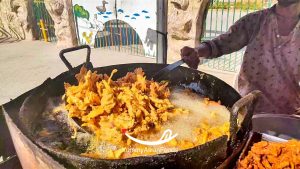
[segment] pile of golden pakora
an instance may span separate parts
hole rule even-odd
[[[145,155],[158,154],[154,151],[149,151],[149,147],[147,147],[148,151],[127,152],[128,148],[145,148],[146,146],[137,143],[126,137],[125,132],[131,136],[141,140],[155,140],[159,139],[158,133],[162,131],[163,124],[181,115],[188,115],[189,111],[179,107],[174,106],[169,99],[170,95],[170,90],[167,82],[156,82],[151,80],[147,80],[142,69],[138,68],[134,72],[130,72],[125,76],[116,80],[112,80],[113,75],[118,71],[114,69],[110,76],[88,71],[86,68],[82,67],[79,74],[75,75],[78,81],[78,85],[71,85],[65,82],[65,108],[67,109],[69,118],[76,118],[82,122],[82,126],[94,134],[87,152],[81,155],[97,158],[117,159]],[[166,147],[177,147],[179,150],[191,148],[224,135],[229,135],[229,122],[219,126],[211,126],[202,122],[195,130],[197,137],[191,141],[174,139],[164,145]],[[116,146],[116,148],[108,150],[104,152],[99,150],[99,145],[105,144]],[[76,137],[76,129],[74,126],[74,133],[73,137]]]
[[[279,143],[263,141],[257,143],[253,145],[247,156],[238,163],[238,169],[300,169],[300,141],[292,140],[283,143]]]

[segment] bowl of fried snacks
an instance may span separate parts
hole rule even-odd
[[[238,164],[237,168],[240,169],[300,169],[300,141],[296,140],[290,140],[286,142],[277,142],[261,141],[253,144],[253,145],[247,155],[243,158],[238,161]]]

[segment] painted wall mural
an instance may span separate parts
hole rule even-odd
[[[140,45],[143,49],[146,56],[156,57],[157,34],[156,30],[157,24],[157,6],[156,1],[150,0],[73,0],[73,10],[74,8],[75,21],[77,25],[78,38],[82,44],[88,44],[94,47],[113,46]]]

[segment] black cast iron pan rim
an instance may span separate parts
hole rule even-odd
[[[266,113],[263,113],[259,114],[253,115],[253,119],[258,118],[266,118],[270,117],[274,118],[276,117],[280,118],[295,119],[300,119],[300,115],[294,115],[296,114],[291,115],[287,114],[274,114]]]
[[[72,157],[77,159],[79,161],[85,161],[82,159],[86,159],[87,161],[102,162],[108,163],[109,162],[113,162],[113,165],[117,166],[121,164],[122,165],[123,164],[126,165],[130,160],[130,165],[135,164],[140,164],[144,162],[148,162],[149,163],[154,161],[152,160],[160,160],[164,159],[169,160],[173,157],[179,154],[184,153],[189,151],[193,151],[198,150],[194,148],[196,147],[187,150],[183,150],[178,153],[178,152],[171,154],[165,153],[167,154],[160,154],[153,156],[149,156],[128,158],[128,160],[124,159],[111,160],[105,159],[101,159],[101,160],[88,157],[82,158],[83,157],[72,153]],[[38,87],[34,90],[30,92],[29,97],[26,97],[25,101],[26,100],[30,100],[30,96],[32,98],[36,98],[35,95],[45,95],[45,97],[48,97],[47,92],[49,88],[55,87],[52,82],[56,81],[57,82],[61,83],[61,82],[64,78],[73,77],[74,79],[74,75],[73,75],[69,72],[65,72],[60,75],[62,78],[48,79],[48,80],[44,82],[44,84]],[[33,138],[30,139],[45,150],[49,152],[53,152],[51,153],[52,155],[54,151],[45,146],[41,144],[37,144],[36,140]],[[66,159],[69,157],[68,154],[64,154],[60,151],[60,157],[62,157]],[[108,71],[116,66],[106,66],[108,67],[99,67],[99,70],[101,68],[108,68],[107,71]],[[131,64],[123,64],[124,68],[128,66],[126,65],[133,65]],[[137,66],[142,65],[138,63],[134,65]],[[149,63],[148,65],[155,65],[157,64],[153,64]],[[26,101],[22,104],[26,106]],[[30,134],[27,134],[28,137],[30,137]],[[76,68],[78,69],[82,66],[80,66]],[[222,140],[222,137],[218,138]],[[186,68],[182,67],[182,68],[187,69],[189,68]],[[202,147],[204,145],[200,145],[199,148],[200,146]],[[117,66],[121,66],[119,65],[115,65]],[[225,137],[225,141],[227,140]],[[122,161],[122,164],[120,162]],[[209,141],[208,144],[210,143]]]
[[[223,85],[227,88],[231,88],[232,89],[230,86],[221,80],[213,76],[199,71],[184,67],[180,67],[180,69],[186,70],[191,73],[200,75],[201,74],[206,75],[213,78],[213,79],[222,83],[221,85]],[[161,158],[166,157],[168,153],[164,154],[160,154],[152,156],[143,156],[128,158],[127,160],[133,161],[132,160],[137,158],[140,159],[154,159],[150,157]],[[238,110],[242,107],[239,107],[242,104],[248,103],[245,99],[241,101],[239,99],[240,105],[238,106],[233,105],[232,110],[232,117],[230,118],[236,118],[237,116]],[[103,67],[99,67],[99,69],[101,68],[113,69],[114,67],[131,65],[136,65],[136,66],[140,64],[147,65],[152,65],[155,63],[135,63],[131,64],[120,64],[107,66]],[[65,78],[70,78],[72,75],[74,78],[74,72],[75,70],[78,71],[82,65],[77,66],[79,67],[73,68],[72,66],[72,69],[59,75],[60,76],[65,76]],[[87,59],[87,61],[84,65],[89,69],[94,70],[98,69],[98,68],[93,69],[93,67],[91,63],[90,64],[89,59]],[[187,150],[183,150],[179,151],[180,152],[186,152],[192,150],[196,150],[196,149],[198,146]],[[234,95],[236,95],[240,96],[234,89],[229,92],[233,92]],[[37,90],[31,90],[31,92],[26,92],[30,95],[36,91]],[[94,158],[86,157],[87,159],[91,160],[95,160]],[[126,161],[126,159],[116,159],[119,161]],[[109,160],[107,159],[100,159],[107,162]],[[175,156],[179,153],[177,152],[175,152],[173,156]],[[158,64],[161,66],[167,65],[165,64]],[[252,101],[256,99],[255,98],[253,95],[252,100]],[[77,155],[71,154],[77,157],[79,157],[79,155]],[[48,82],[50,81],[51,83],[52,79],[51,78]],[[236,143],[232,142],[232,146],[233,145]],[[217,138],[219,139],[223,137],[224,136]],[[203,145],[199,145],[200,148]],[[39,88],[44,88],[39,86]],[[208,144],[210,143],[212,142],[208,142]],[[112,160],[115,161],[117,160]]]
[[[177,156],[180,154],[189,153],[187,152],[201,150],[203,146],[204,145],[210,144],[214,141],[219,141],[225,139],[227,140],[229,138],[225,135],[224,135],[220,137],[219,137],[204,144],[193,147],[188,149],[182,150],[175,152],[164,153],[152,155],[148,155],[142,156],[132,157],[121,159],[111,159],[99,158],[95,158],[79,155],[73,153],[67,152],[63,152],[62,154],[62,151],[58,152],[54,151],[54,149],[50,149],[42,143],[38,143],[39,147],[40,146],[47,151],[57,153],[61,156],[63,157],[67,157],[80,158],[80,160],[85,161],[85,160],[97,162],[114,162],[122,164],[126,164],[133,161],[138,161],[138,163],[149,162],[150,162],[156,159],[160,159],[161,160],[166,159]]]
[[[238,132],[245,136],[247,135],[247,128],[243,130],[239,130],[238,127],[237,121],[233,119],[237,119],[238,114],[242,107],[249,105],[250,105],[250,113],[247,113],[246,117],[242,124],[242,127],[251,127],[251,118],[253,115],[254,107],[257,101],[257,98],[260,93],[259,91],[254,91],[237,101],[232,107],[231,112],[230,121],[234,121],[232,125],[231,123],[230,130],[230,145],[231,149],[234,149],[234,145],[236,145],[238,140],[236,139],[240,139],[244,140],[241,138],[237,138],[237,136]],[[79,47],[76,47],[62,50],[60,53],[60,57],[65,64],[68,68],[70,72],[74,74],[74,69],[64,56],[64,54],[70,52],[84,48],[87,48],[87,54],[86,61],[83,65],[89,69],[93,69],[92,63],[90,61],[90,47],[88,46],[83,46]],[[208,74],[199,71],[184,67],[180,66],[181,68],[196,74],[197,73],[198,75],[202,74],[206,75]],[[111,65],[111,67],[115,67],[123,65],[129,65],[127,64],[120,64],[118,65]],[[225,86],[229,87],[229,85],[224,82]],[[212,77],[219,80],[223,82],[223,81],[213,76]],[[233,90],[236,94],[240,96],[237,92],[237,91]],[[152,64],[150,63],[144,63],[147,64]],[[190,149],[196,149],[194,148],[196,147],[192,148]],[[160,64],[163,65],[167,65],[165,64]]]
[[[141,156],[128,158],[122,159],[97,159],[90,157],[79,156],[81,157],[79,158],[92,160],[95,161],[110,161],[119,162],[121,161],[125,163],[134,159],[148,159],[149,157],[154,158],[163,158],[169,155],[170,156],[174,156],[180,152],[186,152],[192,150],[196,150],[204,145],[199,145],[197,146],[189,149],[183,150],[181,150],[177,152],[166,153],[153,155],[149,156]],[[92,70],[96,70],[100,68],[107,68],[114,69],[115,67],[122,66],[128,66],[144,64],[151,65],[156,65],[158,64],[150,63],[135,63],[131,64],[121,64],[106,66],[104,67],[92,68]],[[80,155],[76,155],[71,153],[65,152],[65,155],[74,156],[72,157],[77,157]],[[192,70],[199,74],[206,74],[204,73],[196,70]],[[185,69],[191,71],[190,69],[185,67],[181,67],[181,69]],[[42,147],[48,151],[52,151],[46,147],[42,146]],[[80,65],[72,70],[77,69],[78,69],[83,65]],[[68,73],[72,74],[71,70],[67,72],[64,73]],[[223,138],[221,137],[226,137],[227,139],[227,136],[222,136],[218,138],[215,139]],[[208,144],[215,140],[210,140],[212,141],[207,142],[207,144]],[[163,66],[166,64],[159,64]],[[42,144],[41,142],[40,144]]]

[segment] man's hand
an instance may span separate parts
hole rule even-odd
[[[184,62],[190,67],[196,69],[197,69],[199,64],[200,60],[196,51],[195,48],[191,48],[186,46],[181,49],[181,57]]]
[[[200,57],[205,57],[209,56],[211,52],[209,47],[205,44],[199,44],[201,45],[197,48],[193,48],[189,47],[186,46],[181,49],[181,57],[184,62],[190,67],[196,69],[197,69],[200,61]]]

